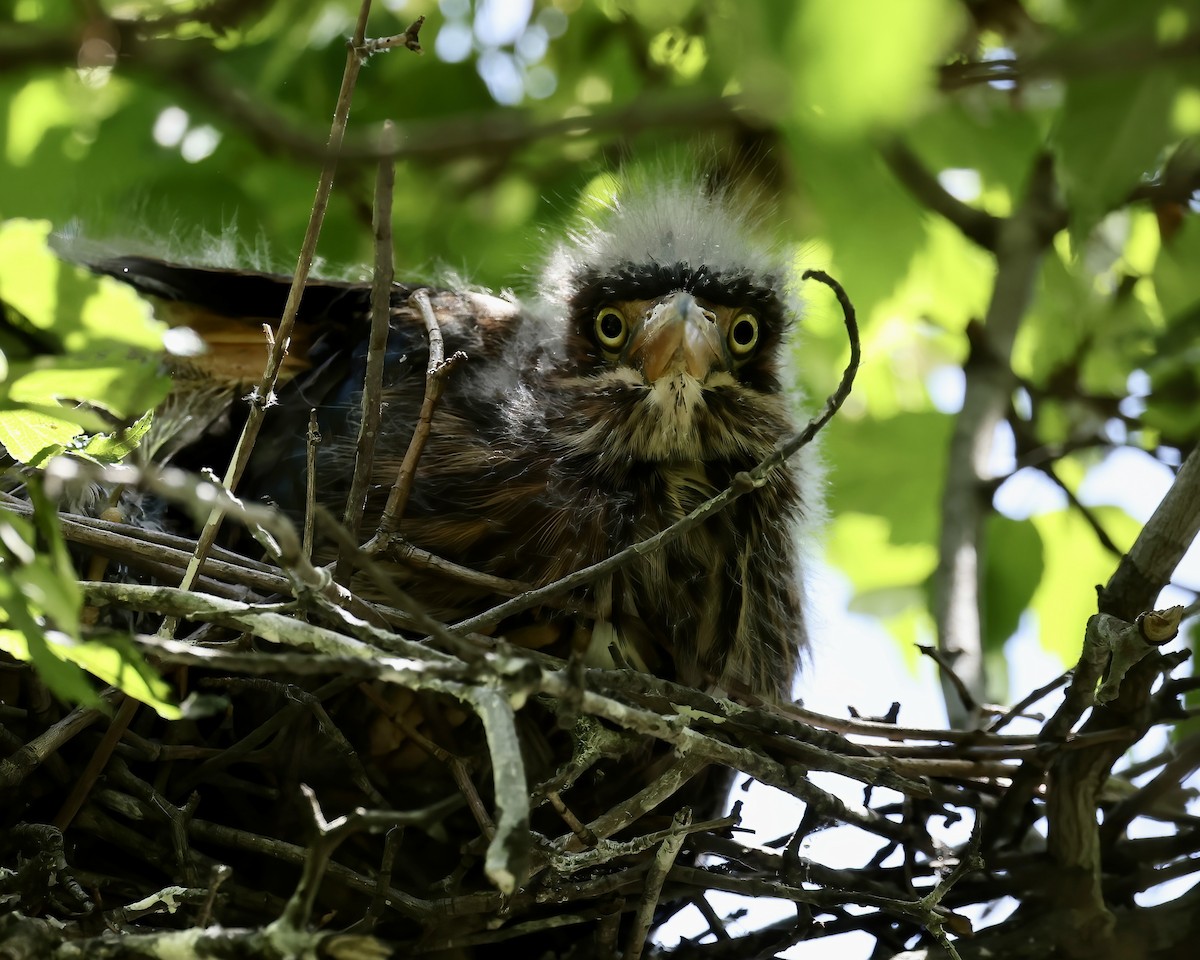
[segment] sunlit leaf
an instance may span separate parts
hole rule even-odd
[[[826,552],[828,559],[841,569],[860,593],[895,587],[911,587],[921,584],[932,572],[936,563],[936,549],[932,543],[911,543],[897,544],[890,535],[889,525],[883,517],[847,512],[838,515],[834,521],[827,539]]]
[[[182,713],[173,701],[172,689],[146,661],[129,636],[113,632],[89,636],[81,642],[74,642],[64,635],[52,635],[50,649],[56,656],[75,664],[102,680],[152,708],[164,719],[179,719]]]
[[[19,623],[18,628],[0,628],[0,649],[16,659],[32,663],[40,677],[55,695],[67,702],[94,707],[102,707],[103,703],[87,679],[86,673],[78,666],[55,655],[48,644],[42,630],[28,616],[11,617],[8,623]],[[6,597],[5,576],[0,572],[0,598]]]
[[[0,513],[0,626],[0,647],[19,659],[31,661],[53,691],[67,701],[94,705],[98,700],[82,672],[75,665],[65,664],[51,652],[46,639],[45,615],[48,607],[71,625],[78,623],[78,602],[71,596],[75,578],[62,579],[53,552],[39,553],[34,523],[12,514]]]
[[[835,0],[807,0],[794,24],[791,60],[795,67],[795,103],[799,119],[816,131],[836,137],[852,135],[881,125],[889,127],[914,116],[924,106],[936,80],[935,70],[960,26],[963,7],[948,0],[909,0],[903,3],[877,3],[870,5],[870,14]]]
[[[86,444],[74,453],[104,463],[116,463],[121,461],[138,446],[153,424],[153,412],[148,412],[129,427],[110,434],[97,434],[89,438]]]
[[[1056,136],[1062,176],[1073,212],[1070,231],[1078,246],[1107,211],[1125,197],[1155,168],[1165,147],[1175,138],[1170,126],[1170,115],[1177,79],[1167,69],[1153,69],[1135,74],[1088,72],[1071,78],[1067,85],[1067,94]]]
[[[888,539],[890,543],[927,545],[936,542],[938,526],[938,494],[943,482],[946,450],[953,421],[950,416],[932,413],[904,414],[884,420],[837,421],[828,432],[825,449],[835,467],[830,486],[830,509],[836,518],[852,512],[879,516],[887,520]]]
[[[83,432],[82,427],[70,420],[38,411],[23,409],[0,409],[0,443],[13,459],[25,463],[40,465],[61,452],[66,444]]]
[[[164,326],[151,318],[148,305],[125,285],[60,260],[48,246],[50,227],[46,222],[15,220],[0,224],[0,305],[8,322],[5,378],[0,383],[0,444],[18,461],[39,465],[85,431],[110,426],[97,416],[97,408],[121,418],[140,416],[166,396],[170,381],[158,370]]]
[[[1097,611],[1096,587],[1106,583],[1116,568],[1118,559],[1104,548],[1079,512],[1071,509],[1035,516],[1032,520],[1043,545],[1044,573],[1033,598],[1032,606],[1037,615],[1042,646],[1060,658],[1064,666],[1075,663],[1079,656],[1087,618]],[[1129,550],[1140,526],[1123,511],[1114,507],[1093,508],[1092,512],[1121,550]]]
[[[1001,652],[1004,644],[1016,631],[1021,615],[1029,605],[1042,578],[1043,570],[1043,549],[1037,527],[1031,521],[1017,521],[994,514],[988,518],[985,539],[985,556],[983,582],[983,642],[986,650]]]

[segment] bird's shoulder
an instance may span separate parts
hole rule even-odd
[[[157,318],[173,327],[188,327],[202,339],[205,350],[186,365],[186,372],[207,380],[246,382],[261,376],[264,353],[254,347],[265,344],[264,326],[275,326],[285,309],[293,280],[289,274],[172,262],[145,255],[93,257],[85,263],[89,269],[127,283],[153,302]],[[425,353],[430,325],[422,304],[427,303],[448,356],[460,351],[475,359],[499,358],[509,349],[524,321],[525,309],[514,296],[476,289],[408,281],[391,284],[388,353],[393,358]],[[281,384],[341,357],[352,367],[365,356],[370,333],[372,285],[367,281],[312,278],[306,282],[280,379]]]

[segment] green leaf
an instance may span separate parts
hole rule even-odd
[[[1153,272],[1155,291],[1168,327],[1192,323],[1200,313],[1200,272],[1196,269],[1200,260],[1200,225],[1193,220],[1184,221],[1182,226],[1160,250]]]
[[[64,585],[61,589],[61,595],[68,606],[60,615],[47,608],[46,612],[53,616],[60,627],[74,634],[78,632],[79,620],[79,610],[82,604],[82,597],[77,586],[77,578],[65,539],[62,533],[60,518],[55,505],[45,497],[39,478],[30,478],[26,485],[27,493],[34,508],[32,517],[36,533],[40,559],[44,559],[57,579]]]
[[[795,79],[794,99],[798,118],[813,129],[831,137],[856,136],[881,126],[892,127],[915,116],[931,95],[936,78],[936,69],[962,25],[963,8],[949,0],[906,0],[902,3],[872,3],[868,17],[837,0],[807,0],[796,19],[789,52]]]
[[[1143,71],[1081,72],[1069,79],[1055,139],[1062,178],[1072,216],[1070,228],[1074,247],[1082,250],[1085,239],[1108,210],[1116,206],[1158,163],[1162,151],[1174,138],[1170,125],[1170,116],[1178,81],[1169,69],[1155,68]]]
[[[14,460],[31,465],[40,465],[62,452],[66,444],[84,431],[76,422],[37,410],[21,409],[0,410],[0,443]]]
[[[34,481],[28,487],[34,510],[32,522],[11,514],[0,513],[0,625],[0,648],[18,659],[31,662],[54,693],[65,700],[93,706],[101,705],[84,670],[155,709],[164,719],[176,719],[182,714],[171,702],[171,689],[146,662],[129,637],[110,633],[79,639],[82,599],[56,514]],[[47,620],[60,629],[47,628]]]
[[[47,222],[17,219],[0,224],[0,300],[15,310],[36,330],[51,332],[64,350],[95,350],[98,346],[111,351],[117,347],[149,353],[161,352],[164,326],[153,319],[150,307],[127,285],[111,279],[98,277],[81,267],[63,262],[51,251],[48,241],[52,226]]]
[[[86,673],[75,664],[63,660],[52,651],[44,633],[32,618],[22,615],[11,618],[10,622],[17,624],[16,628],[0,628],[0,649],[16,659],[32,663],[38,675],[55,695],[64,701],[102,709],[104,705],[88,681]],[[0,572],[0,597],[4,597],[6,590],[4,574]]]
[[[913,257],[926,241],[925,212],[896,180],[871,144],[826,144],[792,127],[793,148],[799,160],[797,169],[806,189],[807,197],[819,221],[811,227],[831,244],[836,275],[853,300],[860,317],[867,318],[878,302],[891,296],[908,271]]]
[[[942,413],[905,413],[888,419],[851,421],[839,417],[830,427],[824,449],[832,465],[829,507],[835,518],[853,512],[883,517],[888,523],[888,543],[930,545],[936,542],[939,527],[938,492],[943,484],[945,459],[953,418]]]
[[[1032,521],[1043,543],[1045,572],[1035,592],[1032,606],[1038,617],[1041,643],[1046,650],[1058,656],[1065,667],[1073,665],[1079,656],[1087,620],[1097,609],[1096,587],[1107,582],[1116,568],[1118,559],[1102,547],[1091,529],[1077,510],[1069,509],[1033,517]],[[1091,511],[1120,549],[1129,550],[1141,526],[1118,507],[1098,507]]]
[[[851,512],[837,514],[827,538],[826,557],[847,575],[859,595],[863,596],[900,587],[907,588],[919,587],[933,571],[937,560],[936,547],[931,543],[915,543],[897,544],[893,538],[887,521],[883,517]],[[876,598],[884,602],[886,597]],[[912,598],[906,595],[905,602]]]
[[[103,463],[119,463],[135,449],[148,432],[153,422],[153,411],[149,411],[130,426],[110,434],[97,434],[91,437],[82,448],[69,452],[75,456],[80,456]]]
[[[164,326],[151,318],[149,307],[128,286],[59,260],[48,246],[49,223],[16,219],[0,225],[0,308],[9,325],[0,324],[8,357],[0,387],[0,443],[16,461],[37,465],[56,454],[86,430],[98,430],[110,425],[97,416],[97,407],[121,418],[137,417],[160,402],[170,388],[170,380],[159,370]]]
[[[139,416],[162,399],[169,388],[169,381],[158,375],[154,364],[146,371],[145,359],[135,365],[135,356],[124,346],[109,352],[97,343],[96,348],[78,356],[43,357],[17,367],[14,363],[8,385],[10,399],[17,403],[46,404],[56,400],[72,400],[83,401],[122,417]]]
[[[71,608],[70,588],[57,579],[56,563],[49,554],[35,552],[35,524],[11,514],[0,513],[0,623],[7,627],[0,630],[0,647],[20,659],[32,662],[41,676],[55,694],[68,701],[96,705],[99,701],[82,671],[70,664],[65,664],[49,650],[39,601],[47,603],[64,616],[68,623],[78,623],[78,606]],[[74,585],[73,575],[66,583]]]
[[[155,710],[161,718],[169,720],[178,719],[183,715],[174,702],[172,689],[146,661],[130,636],[113,632],[89,636],[84,640],[76,642],[64,634],[51,635],[50,649],[57,656],[78,666]]]
[[[983,641],[985,650],[997,652],[1002,650],[1006,641],[1016,632],[1020,618],[1032,599],[1043,574],[1043,552],[1041,539],[1035,525],[1028,521],[1018,521],[993,514],[988,517],[986,531],[986,549],[983,582]]]
[[[969,101],[955,99],[919,118],[906,135],[906,140],[930,170],[936,174],[947,169],[970,169],[979,172],[982,182],[981,204],[998,217],[1011,212],[1012,200],[1021,194],[1038,153],[1043,147],[1044,138],[1036,116],[1029,110],[1014,111],[1005,91],[978,91],[979,96]],[[986,203],[988,189],[997,189],[998,195],[1008,199],[1002,207],[992,208]]]

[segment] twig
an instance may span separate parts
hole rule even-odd
[[[1062,490],[1072,508],[1077,511],[1092,530],[1101,546],[1111,554],[1119,559],[1125,554],[1111,538],[1092,510],[1081,502],[1073,491],[1058,474],[1051,463],[1040,464],[1038,469]]]
[[[936,885],[935,889],[919,901],[920,906],[928,912],[929,918],[925,923],[926,928],[930,931],[953,960],[961,960],[957,951],[945,932],[946,916],[937,914],[937,909],[943,899],[966,873],[983,868],[984,863],[979,854],[982,835],[979,819],[977,819],[972,831],[971,837],[966,849],[960,856],[953,869]],[[964,918],[955,916],[954,920],[960,931],[969,930],[969,925]]]
[[[138,701],[131,697],[125,697],[116,715],[112,719],[99,745],[55,817],[54,824],[60,831],[66,830],[75,817],[111,756],[113,750],[141,705]]]
[[[495,690],[483,687],[467,688],[460,699],[471,705],[482,721],[491,758],[497,810],[495,835],[489,843],[484,865],[487,876],[502,894],[512,894],[524,882],[527,875],[530,851],[528,786],[512,709],[507,699]]]
[[[395,826],[386,833],[383,856],[377,878],[377,885],[368,908],[359,922],[352,927],[351,931],[363,930],[369,932],[375,928],[382,914],[392,882],[392,877],[396,859],[405,831],[403,826]]]
[[[1175,747],[1175,755],[1166,763],[1158,774],[1134,794],[1105,812],[1104,820],[1100,830],[1101,844],[1107,847],[1116,841],[1134,818],[1153,809],[1156,802],[1176,791],[1200,765],[1200,735],[1193,734]],[[1185,806],[1180,802],[1181,811]]]
[[[196,926],[200,928],[206,928],[209,924],[220,886],[233,874],[229,866],[222,864],[218,864],[211,869],[206,896],[198,913]]]
[[[941,671],[941,675],[950,685],[958,695],[961,706],[968,715],[977,715],[980,710],[980,706],[963,680],[954,670],[952,658],[946,653],[932,646],[923,644],[916,644],[918,651],[933,660]]]
[[[694,752],[710,761],[732,767],[816,806],[839,821],[852,823],[867,831],[891,838],[911,840],[906,827],[878,816],[869,810],[861,811],[850,809],[841,800],[811,783],[799,770],[791,769],[748,748],[736,747],[692,729],[680,718],[667,718],[584,690],[580,707],[587,713],[672,744],[685,755]],[[572,686],[565,672],[543,672],[540,686],[543,691],[559,699],[568,695]],[[604,835],[593,822],[590,827],[600,836]]]
[[[316,407],[310,410],[306,442],[306,472],[305,505],[301,552],[311,563],[314,531],[316,519],[315,514],[317,475],[317,450],[322,440],[317,419]]]
[[[446,766],[484,836],[490,841],[495,835],[495,822],[489,814],[478,791],[470,778],[470,771],[465,761],[436,743],[407,721],[403,715],[392,710],[389,704],[364,683],[361,687],[362,694],[370,699],[391,722],[404,732],[405,736],[427,753],[431,757]]]
[[[422,317],[428,337],[428,361],[424,396],[415,428],[380,520],[378,533],[364,549],[368,553],[377,552],[386,545],[386,537],[396,530],[404,513],[415,480],[416,470],[431,428],[433,415],[444,389],[445,380],[455,365],[465,359],[465,354],[457,353],[447,360],[444,356],[444,346],[440,326],[425,289],[414,291],[412,297]]]
[[[336,656],[371,661],[394,653],[408,662],[392,664],[405,669],[426,669],[442,677],[465,675],[466,667],[460,660],[450,657],[435,648],[365,625],[360,625],[359,630],[372,641],[366,642],[331,629],[306,622],[269,606],[243,603],[173,588],[131,584],[85,582],[81,584],[82,593],[90,602],[122,604],[132,609],[163,612],[177,617],[206,622],[210,621],[250,631],[266,640],[290,646],[313,649]],[[197,647],[194,655],[199,658],[240,657],[209,648]],[[239,662],[248,667],[259,662],[270,664],[270,656],[249,655]],[[164,642],[162,650],[188,650],[189,646]],[[288,669],[304,672],[301,657],[296,664],[288,663]]]
[[[703,770],[710,765],[706,759],[697,755],[685,755],[632,797],[618,804],[592,822],[586,829],[593,840],[603,840],[636,822],[644,815],[659,806]],[[577,852],[585,849],[585,842],[577,832],[559,839],[555,846],[565,852]]]
[[[686,808],[674,814],[671,832],[663,841],[651,864],[646,880],[646,885],[634,916],[634,922],[630,929],[622,960],[640,960],[664,883],[675,861],[687,835],[687,829],[691,822],[691,810]]]
[[[988,251],[996,251],[1003,219],[966,204],[947,192],[905,144],[899,140],[892,140],[880,148],[881,155],[893,173],[917,200],[930,210],[941,215],[955,226],[969,239]]]
[[[398,47],[403,47],[415,53],[423,53],[422,47],[419,42],[419,32],[426,20],[426,16],[420,16],[401,34],[386,38],[367,39],[360,47],[360,51],[366,56]]]
[[[423,630],[444,649],[454,654],[469,663],[478,662],[483,656],[483,649],[472,636],[464,631],[451,630],[447,625],[427,614],[420,603],[397,585],[393,577],[376,563],[374,557],[368,553],[366,546],[359,548],[346,530],[328,515],[327,511],[318,504],[318,515],[331,521],[324,528],[341,547],[342,552],[350,554],[355,565],[365,571],[382,594],[398,607],[404,610],[416,628]]]
[[[1070,674],[1065,672],[1027,695],[994,721],[987,729],[988,734],[993,734],[997,732],[1035,703],[1065,684],[1070,680]]]
[[[309,804],[318,835],[305,857],[302,875],[282,915],[268,930],[303,931],[307,925],[321,880],[326,871],[333,852],[344,839],[356,832],[385,832],[397,827],[435,823],[449,811],[445,800],[423,809],[403,812],[378,810],[374,811],[358,810],[329,822],[325,819],[315,794],[309,786],[301,784],[301,790]]]
[[[1099,610],[1132,621],[1140,612],[1153,606],[1158,593],[1169,580],[1176,567],[1200,531],[1200,448],[1196,448],[1185,460],[1172,485],[1100,594]]]
[[[851,390],[861,357],[861,350],[854,308],[841,286],[822,271],[808,270],[803,277],[816,279],[832,288],[842,308],[850,347],[850,359],[837,389],[828,397],[820,414],[810,420],[802,430],[778,445],[770,455],[749,471],[737,474],[730,485],[679,520],[653,536],[632,545],[601,561],[539,588],[532,590],[454,625],[454,631],[476,630],[492,626],[509,616],[544,603],[552,598],[621,568],[637,558],[654,552],[726,508],[736,499],[765,485],[770,474],[800,449],[809,443],[839,409]]]
[[[48,493],[84,477],[108,483],[121,484],[148,490],[173,502],[183,504],[194,513],[231,514],[252,531],[261,527],[273,541],[267,545],[283,567],[304,588],[320,592],[329,585],[329,576],[311,565],[301,549],[302,542],[290,520],[279,511],[264,505],[242,501],[231,494],[225,486],[172,467],[140,469],[130,465],[98,466],[64,456],[51,460],[44,470]],[[180,589],[187,589],[186,575]]]
[[[375,257],[371,295],[371,323],[361,405],[361,412],[353,475],[345,506],[344,527],[355,541],[358,537],[381,419],[383,380],[389,327],[394,269],[392,242],[392,211],[395,176],[394,160],[382,159],[377,168],[373,214],[374,248]],[[337,579],[348,586],[354,569],[351,550],[344,547],[339,556]],[[395,124],[385,121],[382,135],[386,144],[395,140]]]
[[[415,568],[434,572],[443,577],[451,578],[465,584],[471,585],[496,594],[514,596],[532,588],[529,583],[504,578],[465,567],[433,554],[397,537],[393,537],[387,547],[388,557],[398,562],[409,564]]]
[[[274,342],[263,374],[251,397],[248,416],[223,480],[224,485],[230,492],[235,489],[248,462],[268,407],[274,400],[275,384],[288,347],[327,208],[347,123],[353,92],[363,60],[357,50],[363,43],[370,0],[362,0],[353,38],[347,49],[347,58],[315,197],[284,311],[274,335]],[[215,510],[209,514],[198,538],[196,552],[186,571],[181,585],[185,590],[191,587],[218,533],[224,514]],[[164,633],[174,632],[175,624],[168,621],[163,628]]]
[[[64,718],[25,744],[0,762],[0,787],[11,788],[19,784],[31,773],[77,735],[105,715],[100,709],[77,707]],[[125,694],[114,688],[109,688],[98,696],[109,707],[123,698]]]
[[[546,790],[546,797],[551,806],[567,825],[581,845],[585,848],[595,847],[599,841],[593,831],[580,821],[566,805],[557,790]]]

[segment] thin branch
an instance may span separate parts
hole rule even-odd
[[[962,202],[946,191],[903,141],[893,139],[880,148],[881,155],[897,178],[922,205],[945,218],[976,244],[988,251],[996,251],[1004,220]]]
[[[104,713],[100,709],[77,707],[65,717],[25,744],[0,762],[0,787],[11,789],[19,784],[73,738],[103,717]],[[123,693],[114,687],[101,692],[100,697],[106,706],[112,706],[123,698]]]
[[[1159,592],[1170,580],[1172,574],[1200,531],[1200,448],[1196,448],[1185,460],[1172,485],[1100,594],[1099,610],[1131,621],[1142,611],[1152,607]]]
[[[317,408],[311,408],[309,416],[308,429],[306,435],[306,468],[305,507],[301,549],[304,556],[311,562],[316,515],[315,517],[317,477],[317,450],[322,440],[317,419]]]
[[[651,864],[647,875],[645,887],[629,931],[626,947],[621,960],[640,960],[664,883],[681,849],[691,822],[691,810],[686,808],[674,814],[671,832],[663,841]]]
[[[274,402],[275,385],[288,347],[327,208],[348,119],[353,92],[363,60],[357,49],[363,45],[370,0],[362,0],[353,39],[348,46],[346,63],[314,201],[284,311],[274,335],[274,342],[263,374],[251,397],[249,414],[223,480],[225,487],[231,491],[235,489],[249,460],[268,406]],[[222,512],[214,511],[209,516],[200,533],[196,553],[185,574],[182,586],[186,589],[192,585],[218,533],[223,517]],[[169,633],[175,627],[168,622],[163,629]]]
[[[1040,464],[1038,469],[1060,488],[1065,495],[1071,508],[1077,511],[1092,530],[1101,546],[1111,554],[1119,559],[1123,556],[1123,552],[1116,544],[1105,530],[1093,511],[1081,502],[1076,495],[1059,475],[1051,463]]]
[[[365,503],[382,413],[383,381],[390,319],[394,262],[392,239],[392,212],[395,176],[394,160],[385,159],[380,161],[377,169],[373,213],[374,249],[375,256],[371,297],[371,323],[361,405],[361,413],[352,480],[345,504],[344,527],[357,540]],[[344,547],[339,558],[337,578],[342,584],[349,584],[353,571],[352,551]],[[395,141],[395,127],[391,121],[385,121],[383,133],[386,142]]]
[[[812,440],[839,409],[849,394],[861,359],[861,348],[854,308],[841,286],[822,271],[808,270],[803,276],[824,283],[833,289],[842,308],[850,347],[850,358],[838,388],[828,397],[820,414],[811,419],[803,429],[778,445],[770,455],[749,471],[737,474],[727,488],[706,501],[680,520],[647,539],[631,545],[604,560],[523,594],[453,626],[456,631],[477,630],[493,626],[509,616],[540,605],[576,587],[585,585],[628,564],[637,558],[654,552],[728,507],[735,500],[765,485],[771,473]]]
[[[523,884],[527,875],[530,850],[528,787],[512,709],[507,699],[495,690],[481,687],[467,689],[462,699],[471,705],[482,720],[491,757],[497,807],[496,832],[489,844],[484,866],[487,876],[503,894],[511,894]]]
[[[432,307],[427,290],[419,289],[411,294],[425,325],[428,341],[428,360],[424,395],[415,428],[380,520],[378,533],[364,549],[368,553],[378,552],[386,546],[388,536],[397,529],[403,516],[415,479],[417,468],[431,429],[433,416],[444,389],[446,379],[456,365],[466,359],[465,354],[457,353],[446,359],[444,355],[444,344],[438,319]]]

